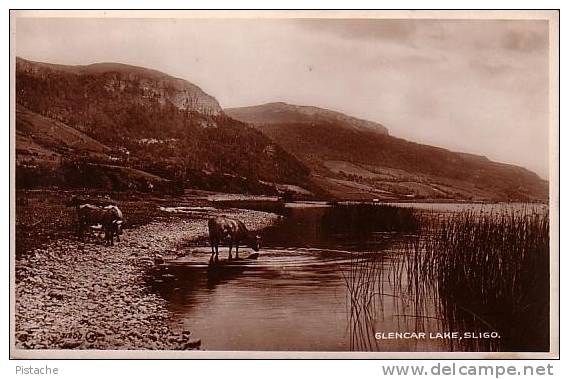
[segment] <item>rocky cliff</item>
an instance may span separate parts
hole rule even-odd
[[[19,75],[33,77],[46,81],[53,77],[72,75],[74,79],[87,79],[91,77],[97,77],[99,81],[98,85],[102,87],[110,97],[138,95],[140,103],[148,103],[153,100],[163,105],[169,103],[181,110],[198,112],[203,114],[216,116],[222,114],[222,110],[216,99],[206,93],[197,86],[185,80],[179,79],[157,71],[139,67],[115,63],[102,63],[80,66],[70,66],[33,62],[17,57],[16,64],[16,70]],[[19,93],[19,100],[25,100],[26,93]],[[86,88],[83,95],[87,99],[90,93]]]

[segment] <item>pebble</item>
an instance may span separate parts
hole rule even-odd
[[[113,247],[106,247],[96,241],[54,240],[46,247],[37,249],[16,261],[15,310],[15,342],[17,348],[34,349],[152,349],[176,350],[201,348],[201,340],[190,338],[190,331],[173,331],[167,302],[148,288],[145,279],[147,272],[156,264],[164,264],[164,254],[169,256],[180,250],[179,246],[191,239],[205,236],[207,232],[207,218],[155,222],[128,230],[128,242],[119,242]],[[243,210],[229,211],[224,209],[223,213],[238,212],[238,217],[248,225],[253,225],[257,228],[268,226],[277,217],[267,213]],[[172,274],[164,274],[164,278],[170,280],[175,279]]]

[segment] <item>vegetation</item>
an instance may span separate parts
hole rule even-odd
[[[385,204],[355,203],[357,204],[340,204],[334,207],[328,208],[322,219],[322,226],[330,233],[347,233],[353,236],[364,235],[368,235],[374,232],[396,232],[413,233],[418,231],[419,227],[419,220],[412,208],[404,208],[392,206]]]
[[[355,198],[359,197],[398,198],[456,199],[498,201],[536,201],[548,199],[548,184],[534,173],[521,167],[493,162],[482,156],[453,152],[445,149],[412,142],[385,134],[380,127],[357,128],[348,119],[321,118],[320,112],[304,113],[284,104],[274,103],[260,106],[230,109],[230,114],[243,121],[250,120],[255,127],[300,159],[322,178],[320,185],[341,198],[345,198],[356,192]],[[348,165],[354,171],[341,173],[330,167],[330,162],[341,162]],[[347,186],[338,186],[336,180],[345,180]]]
[[[183,108],[169,100],[176,97],[170,93],[176,91],[174,79],[160,73],[130,72],[59,69],[30,62],[19,63],[16,70],[16,102],[26,115],[26,123],[18,123],[20,155],[27,152],[22,149],[22,138],[68,160],[82,159],[91,163],[129,167],[195,188],[218,189],[217,174],[227,174],[233,178],[246,178],[232,180],[227,189],[242,192],[263,192],[266,187],[252,183],[261,181],[294,184],[304,186],[308,183],[309,169],[258,131],[221,113],[206,112],[199,108]],[[39,135],[35,129],[48,129],[50,122],[76,139],[78,133],[86,143],[81,144],[82,149],[74,149],[77,144],[69,143],[69,149],[62,150],[57,147],[66,145],[61,132],[55,136]],[[38,164],[32,164],[36,172],[52,175],[49,170],[37,170]],[[59,170],[62,166],[51,165],[50,169]],[[88,147],[97,146],[96,152]],[[203,93],[204,101],[209,100]],[[26,180],[18,183],[29,184]]]
[[[375,351],[379,349],[379,344],[374,335],[376,331],[374,327],[374,321],[378,313],[382,313],[383,307],[382,298],[387,295],[383,291],[384,277],[385,273],[390,271],[385,267],[389,267],[390,262],[386,257],[375,254],[358,254],[353,256],[347,270],[343,273],[343,277],[346,284],[347,291],[346,296],[347,311],[349,322],[350,349],[356,351]]]
[[[350,318],[355,343],[371,349],[375,346],[367,340],[367,333],[373,330],[373,320],[382,315],[383,298],[396,298],[395,305],[403,311],[395,317],[402,317],[416,331],[432,329],[475,333],[497,332],[500,338],[481,338],[458,341],[448,340],[450,350],[489,351],[549,351],[549,215],[526,208],[520,210],[501,210],[497,212],[477,212],[469,211],[442,215],[423,220],[420,235],[408,236],[401,249],[391,255],[379,254],[354,255],[345,276],[349,296]],[[384,293],[387,282],[392,293]]]
[[[500,348],[505,351],[549,351],[549,215],[524,209],[520,211],[502,211],[496,214],[467,212],[454,214],[448,218],[441,219],[430,237],[416,242],[406,253],[408,281],[422,283],[428,286],[435,286],[438,309],[451,328],[462,330],[500,332]]]

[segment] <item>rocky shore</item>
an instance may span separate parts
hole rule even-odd
[[[212,210],[191,214],[183,219],[155,222],[125,231],[121,239],[115,246],[104,246],[103,242],[94,237],[81,241],[70,239],[60,239],[17,259],[15,263],[15,344],[17,348],[28,349],[144,349],[179,350],[199,348],[201,341],[192,338],[190,331],[175,332],[168,327],[169,314],[165,300],[150,291],[143,279],[147,270],[160,262],[163,256],[177,251],[184,242],[207,235],[207,220],[211,215],[224,214],[241,219],[250,229],[257,230],[267,226],[274,222],[277,216],[269,213],[246,210]]]

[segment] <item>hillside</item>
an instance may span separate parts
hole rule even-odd
[[[68,66],[34,62],[16,58],[16,145],[17,183],[19,187],[49,186],[92,187],[124,190],[128,189],[178,191],[186,187],[217,191],[274,194],[291,191],[300,196],[331,196],[342,199],[526,201],[544,201],[548,195],[548,183],[524,168],[493,162],[484,157],[415,143],[391,136],[383,125],[322,108],[276,103],[223,110],[215,98],[190,82],[150,69],[114,63],[102,63],[83,66]]]
[[[113,63],[106,63],[83,66],[68,66],[39,63],[17,58],[16,65],[16,136],[17,183],[21,186],[47,185],[74,186],[84,184],[120,189],[153,189],[155,185],[149,182],[166,180],[176,187],[192,187],[211,190],[258,193],[278,193],[278,184],[310,187],[308,168],[257,130],[225,115],[216,99],[189,82],[149,69]],[[95,171],[105,178],[92,185],[90,172]],[[123,179],[133,176],[141,177],[135,184]]]
[[[237,119],[251,124],[311,168],[312,180],[336,197],[348,199],[359,199],[363,198],[423,200],[438,199],[454,199],[484,201],[542,201],[548,198],[548,184],[534,173],[521,167],[493,162],[484,157],[471,154],[453,152],[445,149],[411,142],[390,136],[382,129],[355,127],[349,118],[321,117],[326,111],[313,112],[313,117],[305,111],[306,107],[295,106],[282,103],[272,103],[253,107],[226,109],[227,114]]]

